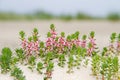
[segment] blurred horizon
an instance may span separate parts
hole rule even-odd
[[[69,15],[74,15],[80,12],[83,13],[93,16],[102,17],[104,17],[111,13],[116,13],[120,14],[120,4],[119,6],[120,0],[69,0],[71,1],[65,0],[50,0],[52,1],[44,0],[36,0],[32,1],[28,0],[0,0],[0,12],[6,13],[10,13],[11,11],[11,13],[22,14],[29,14],[27,13],[31,14],[38,11],[44,11],[50,13],[54,15],[62,15],[60,14]]]

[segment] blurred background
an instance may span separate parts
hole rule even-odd
[[[0,0],[0,20],[47,20],[53,19],[70,20],[91,20],[95,19],[102,20],[106,19],[115,21],[120,20],[120,0],[33,0],[35,1],[29,0]]]
[[[109,37],[112,32],[115,32],[120,33],[120,0],[33,0],[0,0],[0,49],[6,46],[15,48],[16,47],[20,45],[19,41],[19,34],[18,34],[20,30],[24,30],[26,33],[26,35],[30,35],[33,28],[36,27],[39,29],[40,37],[43,40],[45,40],[47,31],[49,31],[49,27],[51,23],[55,24],[56,27],[59,34],[62,31],[66,32],[66,35],[72,33],[76,31],[80,31],[81,35],[86,34],[88,35],[90,31],[95,31],[96,33],[96,37],[98,45],[99,46],[104,46],[108,44],[109,42]]]

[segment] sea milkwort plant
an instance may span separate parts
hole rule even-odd
[[[35,60],[37,59],[33,56],[30,56],[29,60],[28,58],[28,64],[30,65],[27,67],[33,71],[34,68],[36,63]]]
[[[58,58],[59,62],[58,64],[60,67],[64,67],[66,59],[65,58],[65,54],[60,54]]]
[[[89,40],[87,52],[89,56],[93,56],[92,55],[96,54],[97,51],[95,50],[97,49],[95,40],[97,40],[93,37],[95,37],[95,32],[93,31],[91,31],[89,36]]]
[[[100,66],[100,62],[101,58],[100,55],[97,54],[93,56],[92,59],[92,65],[91,63],[92,68],[91,66],[92,71],[92,75],[96,76],[97,77],[98,77]]]
[[[1,73],[8,73],[6,72],[10,71],[11,67],[10,64],[11,66],[12,58],[12,50],[11,52],[10,48],[6,47],[2,49],[2,55],[0,55],[0,61]]]
[[[46,67],[46,71],[45,75],[44,80],[50,80],[52,78],[52,74],[54,66],[54,63],[50,61]]]
[[[45,44],[42,40],[39,45],[39,55],[42,59],[44,57],[45,53]]]
[[[100,71],[100,73],[102,77],[102,80],[118,80],[118,78],[119,74],[118,76],[119,70],[119,64],[118,60],[119,62],[118,57],[114,56],[116,57],[112,57],[110,56],[108,57],[102,57],[101,63],[100,68],[101,66]]]
[[[116,33],[112,33],[110,37],[110,44],[108,48],[109,50],[109,54],[115,54],[116,53],[115,48],[116,36],[118,35]]]
[[[53,56],[54,57],[52,52],[48,52],[45,56],[44,63],[46,67],[50,61],[53,60]]]
[[[51,24],[50,26],[50,30],[47,34],[47,39],[45,43],[46,43],[46,48],[47,52],[50,52],[55,51],[56,45],[56,38],[57,34],[55,29],[54,24]]]
[[[42,70],[44,67],[43,63],[42,62],[38,62],[37,65],[36,71],[37,70],[41,75],[43,73]]]
[[[32,36],[28,37],[28,39],[25,38],[25,32],[24,31],[20,31],[19,34],[20,34],[20,38],[22,42],[21,41],[22,48],[24,51],[26,57],[30,56],[31,55],[37,56],[39,53],[39,42],[40,42],[38,34],[38,31],[35,27],[32,33]]]
[[[68,61],[68,69],[67,73],[73,73],[74,61],[75,61],[73,55],[70,55]]]
[[[21,48],[19,49],[17,49],[15,50],[17,58],[22,64],[25,58],[25,55],[23,49]]]
[[[14,80],[26,80],[25,76],[23,74],[22,70],[20,68],[16,67],[15,66],[11,72],[11,76],[15,77],[14,78]]]

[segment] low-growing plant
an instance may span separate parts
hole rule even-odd
[[[46,66],[47,66],[48,63],[52,60],[53,60],[53,56],[54,57],[52,52],[47,52],[49,53],[46,53],[44,61]]]
[[[39,54],[41,58],[44,57],[45,53],[44,55],[45,49],[45,47],[44,42],[41,41],[39,45],[40,45]]]
[[[10,48],[6,47],[2,49],[2,55],[0,55],[0,61],[1,73],[8,73],[6,72],[10,71],[10,67],[12,60],[12,50],[11,52]]]
[[[52,74],[54,66],[54,63],[50,61],[47,66],[46,68],[46,72],[45,75],[44,80],[48,80],[52,78]]]
[[[27,67],[33,71],[34,66],[35,68],[36,61],[35,63],[36,58],[34,56],[30,56],[28,60],[28,61],[29,66]]]
[[[66,59],[65,61],[65,55],[64,54],[60,54],[58,58],[59,62],[58,64],[60,67],[64,67]]]
[[[87,67],[88,63],[89,63],[89,59],[85,59],[84,64],[84,65],[82,66]]]
[[[44,68],[43,63],[39,62],[38,61],[36,70],[41,74],[42,74],[42,71],[40,71]]]
[[[23,62],[23,61],[25,58],[25,54],[22,48],[14,50],[16,51],[16,55],[18,59],[22,64]]]
[[[17,57],[12,57],[11,61],[11,65],[14,66],[16,65],[19,60]]]
[[[70,55],[68,61],[68,69],[67,73],[72,73],[73,72],[74,62],[75,61],[73,55]]]
[[[15,77],[14,78],[14,80],[26,80],[25,76],[23,74],[22,70],[20,68],[16,67],[14,67],[14,68],[11,72],[11,76]]]
[[[99,55],[97,55],[97,54],[93,56],[92,59],[92,65],[91,63],[92,69],[91,67],[92,71],[92,74],[96,76],[100,73],[99,72],[100,66],[99,68],[100,64],[100,59],[101,59]]]
[[[118,76],[119,66],[118,57],[112,57],[108,56],[110,57],[103,57],[101,61],[101,67],[100,65],[101,68],[100,73],[102,76],[102,80],[118,80]]]

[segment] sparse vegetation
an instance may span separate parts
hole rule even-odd
[[[112,33],[110,37],[110,45],[104,47],[102,51],[101,52],[97,46],[97,45],[95,37],[95,32],[93,31],[91,31],[87,38],[87,35],[83,35],[81,36],[79,31],[76,31],[75,33],[67,35],[66,37],[65,32],[61,32],[60,34],[57,33],[54,24],[51,24],[50,26],[50,30],[47,35],[47,37],[45,41],[40,40],[38,35],[39,35],[38,29],[36,28],[33,29],[32,34],[32,35],[27,38],[26,39],[26,35],[24,31],[20,31],[20,37],[21,43],[20,48],[15,49],[15,53],[14,53],[8,48],[7,47],[3,48],[0,57],[0,69],[1,73],[6,73],[10,72],[11,74],[11,76],[13,76],[15,80],[25,80],[25,77],[23,72],[19,67],[18,69],[18,64],[25,65],[34,72],[35,69],[40,75],[44,75],[44,78],[42,79],[47,80],[52,79],[52,75],[54,70],[54,67],[58,65],[58,66],[63,68],[67,65],[68,70],[65,72],[73,74],[75,68],[80,69],[83,65],[86,69],[88,64],[89,65],[91,61],[91,64],[92,76],[95,76],[97,79],[102,80],[118,80],[119,78],[119,70],[120,72],[119,65],[120,43],[120,33]]]

